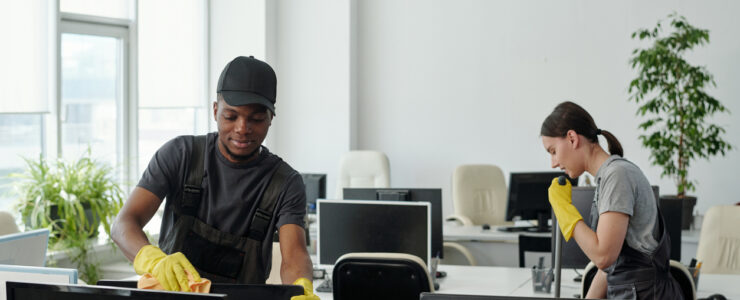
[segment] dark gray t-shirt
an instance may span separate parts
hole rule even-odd
[[[247,236],[250,218],[256,208],[255,201],[261,198],[270,181],[273,169],[282,159],[271,153],[266,147],[262,148],[256,159],[244,164],[230,163],[217,148],[218,133],[207,134],[206,143],[206,154],[204,162],[203,194],[196,218],[221,231],[240,236]],[[192,136],[179,136],[169,141],[156,152],[139,182],[138,186],[149,190],[161,199],[181,197],[184,182],[187,175],[192,145]],[[304,227],[304,219],[306,212],[306,203],[305,188],[300,174],[292,168],[279,197],[273,217],[273,225],[268,229],[270,233],[286,224],[294,224]],[[173,201],[166,201],[160,236],[160,241],[168,238],[169,229],[173,225],[175,217],[172,207]],[[265,243],[262,249],[271,249],[271,243]]]
[[[627,245],[636,250],[648,254],[653,253],[658,246],[657,235],[657,206],[655,196],[648,180],[637,166],[626,160],[622,159],[616,155],[611,155],[602,165],[595,176],[597,184],[597,199],[599,215],[609,211],[620,212],[630,216],[627,233],[625,239]]]

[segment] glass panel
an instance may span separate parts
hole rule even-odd
[[[202,128],[200,122],[204,122],[204,109],[184,108],[178,109],[139,109],[139,129],[138,136],[139,140],[138,151],[139,156],[138,163],[138,175],[143,173],[152,157],[157,150],[168,141],[180,135],[192,135],[198,133],[198,128]],[[139,178],[137,178],[133,181],[138,182]]]
[[[24,171],[25,167],[25,163],[22,157],[36,159],[42,150],[42,116],[35,114],[0,114],[0,210],[15,211],[13,207],[15,200],[10,193],[12,189],[11,185],[12,180],[6,176],[11,173],[19,173]]]
[[[117,150],[119,115],[116,107],[121,94],[121,79],[122,75],[121,60],[121,41],[116,38],[99,36],[64,33],[61,38],[62,74],[62,82],[61,86],[62,94],[61,109],[62,133],[61,138],[63,158],[68,159],[78,159],[90,146],[93,156],[103,161],[108,161],[113,166],[117,167]]]
[[[60,0],[60,12],[73,13],[105,17],[124,19],[133,19],[132,6],[132,0],[103,0],[105,1],[97,0]]]

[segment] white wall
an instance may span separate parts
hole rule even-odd
[[[710,91],[735,114],[718,116],[713,120],[727,129],[726,137],[732,145],[740,146],[740,85],[740,39],[740,20],[735,15],[740,9],[740,1],[627,1],[615,2],[573,1],[506,1],[380,0],[349,2],[324,0],[280,2],[277,9],[278,123],[274,127],[275,151],[299,170],[329,173],[329,197],[333,196],[335,173],[341,153],[350,149],[376,149],[387,153],[391,162],[391,184],[395,187],[442,187],[446,214],[452,213],[450,177],[455,166],[468,163],[491,163],[499,165],[506,172],[549,170],[549,158],[540,144],[539,129],[542,121],[558,102],[569,99],[583,105],[594,117],[599,127],[612,131],[622,142],[627,158],[641,166],[653,184],[659,184],[663,194],[675,193],[675,186],[667,179],[659,179],[660,169],[649,165],[648,151],[643,149],[638,139],[636,104],[628,101],[627,86],[634,74],[628,64],[629,54],[639,44],[630,39],[630,33],[641,27],[650,27],[673,11],[686,16],[692,24],[710,30],[711,43],[689,55],[691,62],[706,66],[715,77],[718,87]],[[689,176],[700,181],[697,188],[699,210],[704,211],[711,205],[740,201],[731,187],[737,183],[740,154],[735,149],[726,156],[693,163]],[[357,116],[351,117],[354,104]]]

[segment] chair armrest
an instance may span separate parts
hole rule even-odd
[[[470,218],[466,217],[467,216],[453,214],[445,218],[445,221],[456,221],[460,223],[465,226],[473,226],[474,224]]]

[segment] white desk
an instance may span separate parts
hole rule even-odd
[[[496,226],[492,226],[490,230],[483,230],[481,226],[463,226],[448,222],[443,225],[443,241],[456,242],[468,248],[475,258],[479,266],[491,266],[518,267],[518,238],[519,234],[535,235],[540,236],[550,236],[550,233],[514,232],[504,232],[498,231]],[[699,238],[700,231],[696,230],[692,231],[687,230],[682,231],[681,254],[681,262],[688,265],[691,259],[695,257]],[[531,261],[528,255],[526,260]],[[549,259],[545,261],[549,264]]]
[[[487,267],[454,266],[450,265],[440,265],[439,270],[447,272],[447,276],[439,280],[440,288],[436,293],[455,294],[482,295],[554,297],[554,285],[550,293],[534,293],[531,280],[531,270],[527,268]],[[697,295],[700,298],[716,293],[722,294],[729,299],[740,299],[740,288],[736,287],[740,280],[740,275],[701,274],[699,281],[699,289]],[[580,294],[580,283],[572,280],[577,274],[572,269],[562,271],[561,298],[574,298],[575,294]],[[316,293],[323,300],[331,300],[334,296],[330,293]],[[314,287],[318,286],[323,280],[315,280]]]

